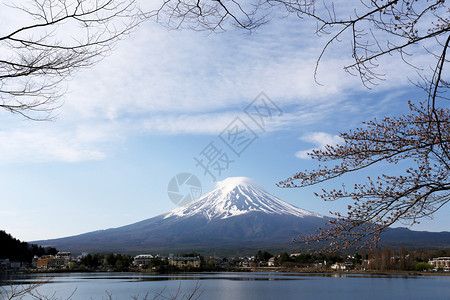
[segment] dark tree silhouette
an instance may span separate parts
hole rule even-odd
[[[31,263],[32,259],[35,255],[39,256],[52,254],[56,254],[57,249],[50,247],[44,248],[35,244],[28,244],[27,242],[23,242],[19,240],[14,238],[3,230],[0,230],[0,245],[3,245],[0,248],[0,259],[9,259],[13,261],[18,261]]]

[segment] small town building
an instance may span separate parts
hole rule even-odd
[[[8,259],[0,259],[0,270],[7,269],[11,268],[10,267],[10,260]]]
[[[343,270],[348,270],[352,268],[352,263],[350,262],[341,263],[337,262],[330,266],[331,269],[334,270],[338,271]]]
[[[46,256],[39,257],[37,263],[37,269],[48,269],[50,261],[53,256],[51,255],[44,255]]]
[[[436,258],[430,259],[428,263],[434,266],[435,269],[443,268],[441,269],[445,270],[450,270],[450,257],[440,257]]]
[[[37,269],[38,261],[39,257],[35,255],[32,260],[32,264],[31,264],[33,269]]]
[[[69,252],[58,252],[55,256],[51,257],[48,266],[50,268],[58,269],[65,268],[71,260],[71,253]]]
[[[201,262],[200,257],[169,257],[169,264],[170,266],[174,266],[180,268],[200,268],[200,264]]]
[[[140,268],[150,265],[151,262],[154,257],[153,255],[149,254],[141,254],[134,257],[133,264],[134,265]]]
[[[9,269],[16,270],[23,270],[27,268],[28,267],[28,263],[19,261],[11,261],[8,259],[0,259],[0,270],[5,270]]]
[[[25,266],[22,262],[18,261],[11,261],[10,264],[10,268],[16,270],[23,268],[25,268]]]
[[[37,258],[37,262],[35,257],[34,257],[32,262],[33,266],[33,268],[35,264],[37,269],[61,269],[66,267],[71,261],[71,253],[69,252],[59,252],[55,255],[47,255]]]

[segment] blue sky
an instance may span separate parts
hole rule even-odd
[[[215,34],[187,31],[170,31],[150,21],[143,24],[125,40],[120,42],[112,54],[92,68],[79,71],[66,84],[67,92],[62,99],[64,105],[57,111],[58,117],[55,122],[31,122],[1,110],[0,139],[0,213],[1,227],[14,236],[26,241],[60,237],[125,225],[158,215],[177,207],[168,199],[167,186],[171,178],[181,172],[190,172],[200,179],[204,193],[212,190],[215,184],[195,163],[194,159],[212,142],[223,147],[234,161],[218,180],[233,176],[251,177],[274,195],[298,207],[326,215],[331,210],[345,210],[346,202],[325,203],[314,196],[313,192],[344,182],[348,184],[360,180],[363,175],[353,175],[322,185],[301,189],[279,189],[274,184],[298,171],[314,167],[315,162],[304,157],[304,152],[337,140],[337,134],[360,125],[362,121],[387,115],[398,115],[407,111],[407,100],[421,98],[408,79],[417,79],[416,71],[395,57],[383,58],[381,72],[386,73],[386,80],[370,90],[362,86],[358,78],[343,72],[344,65],[352,59],[346,42],[332,46],[319,66],[318,85],[314,80],[314,66],[327,37],[313,36],[314,24],[292,18],[274,18],[271,23],[250,34],[236,30]],[[258,136],[238,158],[221,143],[219,136],[237,116]],[[284,112],[260,129],[245,115],[244,110],[262,91]],[[437,231],[448,230],[450,222],[446,217],[450,212],[448,205],[436,215],[434,220],[423,222],[412,229]],[[428,66],[429,57],[418,55],[412,58],[417,65]],[[396,171],[383,164],[377,171]]]

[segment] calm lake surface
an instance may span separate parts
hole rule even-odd
[[[149,299],[153,299],[154,294],[160,292],[165,296],[175,295],[179,289],[182,295],[191,292],[198,285],[201,292],[200,299],[306,299],[450,299],[450,276],[411,276],[339,274],[271,273],[191,273],[158,275],[145,273],[57,273],[53,274],[34,274],[16,275],[12,278],[13,284],[28,284],[39,281],[48,280],[48,282],[37,289],[41,295],[53,295],[55,291],[58,298],[65,299],[75,291],[71,299],[108,299],[108,293],[112,295],[112,299],[129,299],[133,296],[142,296],[149,292]],[[35,299],[30,297],[22,299]]]

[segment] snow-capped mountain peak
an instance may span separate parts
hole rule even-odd
[[[174,210],[166,214],[163,218],[175,217],[204,216],[207,220],[218,219],[224,219],[248,213],[256,212],[260,212],[268,214],[277,214],[281,215],[285,214],[300,217],[310,216],[319,217],[323,216],[301,209],[283,201],[268,193],[257,183],[250,178],[242,177],[230,177],[216,184],[216,189],[200,198]]]
[[[231,191],[238,186],[245,187],[249,187],[249,186],[263,190],[263,188],[255,181],[250,178],[246,177],[230,177],[216,183],[216,189],[221,189],[223,193],[227,193]]]

